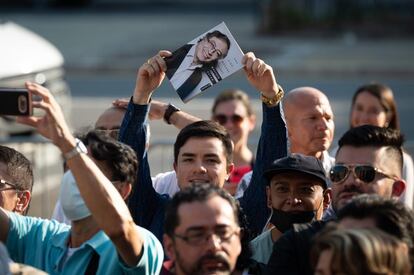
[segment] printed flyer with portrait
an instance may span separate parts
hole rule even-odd
[[[166,74],[172,85],[182,100],[185,103],[220,81],[244,67],[241,62],[244,55],[239,46],[224,22],[197,37],[178,49],[174,51],[172,56],[165,58],[167,69]]]

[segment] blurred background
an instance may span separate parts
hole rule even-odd
[[[377,81],[388,85],[392,88],[398,104],[402,131],[406,137],[406,150],[414,154],[414,125],[411,121],[414,99],[412,92],[414,88],[414,0],[408,0],[174,0],[0,0],[0,86],[20,86],[28,79],[34,80],[50,88],[58,98],[75,131],[92,125],[100,113],[111,105],[113,99],[132,96],[137,70],[142,63],[162,49],[174,50],[204,32],[224,21],[244,52],[252,51],[275,69],[278,82],[287,90],[300,86],[313,86],[325,92],[331,101],[336,122],[335,141],[347,130],[351,98],[357,87],[368,82]],[[23,151],[33,160],[36,166],[36,181],[31,214],[48,218],[54,203],[60,181],[61,171],[59,155],[50,144],[33,136],[28,129],[15,129],[9,118],[4,118],[0,125],[3,144],[11,144]],[[261,113],[258,91],[252,90],[241,71],[209,89],[205,93],[186,104],[181,103],[169,82],[165,81],[153,97],[162,101],[171,102],[180,108],[208,120],[213,99],[224,88],[239,88],[247,92],[253,100],[258,119],[256,129],[251,138],[251,148],[255,148],[260,133]],[[178,131],[171,126],[159,121],[151,123],[151,145],[150,160],[153,174],[172,169],[172,155],[171,146]],[[42,37],[56,48],[43,51],[35,46],[37,42],[16,42],[10,38],[10,24],[27,29]]]

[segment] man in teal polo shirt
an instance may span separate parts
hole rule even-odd
[[[104,167],[99,155],[88,156],[82,143],[73,137],[64,119],[60,108],[47,90],[39,85],[27,83],[26,87],[31,93],[41,97],[42,101],[33,103],[34,107],[43,109],[46,114],[42,117],[31,117],[19,118],[17,121],[33,126],[45,137],[50,139],[62,152],[70,170],[63,178],[62,205],[65,213],[72,221],[72,227],[57,222],[30,217],[23,217],[0,209],[0,240],[5,242],[13,260],[37,267],[51,274],[159,274],[164,255],[161,245],[152,233],[135,225],[122,196],[129,194],[130,190],[127,183],[117,182],[116,175],[107,174],[99,169]],[[108,145],[118,146],[124,155],[132,149],[115,141],[109,141]],[[113,182],[109,181],[108,176]]]

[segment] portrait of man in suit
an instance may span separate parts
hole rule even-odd
[[[200,83],[203,77],[207,77],[209,76],[203,75],[203,72],[206,72],[216,67],[218,60],[226,57],[230,47],[230,41],[228,37],[217,29],[208,33],[195,44],[187,44],[175,51],[174,51],[172,56],[165,58],[167,69],[166,74],[175,89],[183,101],[196,89],[201,91]]]

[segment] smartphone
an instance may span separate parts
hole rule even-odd
[[[28,116],[32,115],[32,101],[31,96],[27,89],[21,88],[0,88],[0,115],[21,116]]]

